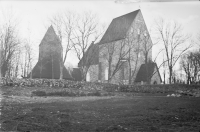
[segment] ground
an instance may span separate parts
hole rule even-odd
[[[39,88],[27,88],[5,87],[1,89],[1,116],[0,120],[1,126],[1,131],[54,131],[64,131],[62,132],[71,131],[120,131],[118,132],[125,131],[163,131],[183,131],[187,132],[192,131],[200,131],[200,97],[168,97],[163,94],[155,95],[157,94],[127,93],[119,93],[112,96],[101,96],[71,97],[39,97],[31,96],[30,91],[33,91]]]

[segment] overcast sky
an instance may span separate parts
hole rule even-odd
[[[193,34],[193,38],[200,30],[200,2],[157,2],[135,3],[119,4],[112,0],[106,1],[107,0],[99,1],[83,1],[85,0],[80,1],[76,0],[77,1],[68,1],[62,0],[58,1],[54,0],[49,1],[45,0],[41,1],[37,0],[33,1],[29,0],[30,1],[25,1],[0,1],[0,8],[1,12],[0,15],[5,14],[8,10],[12,10],[12,11],[17,19],[16,23],[17,22],[20,28],[19,32],[21,37],[24,38],[30,36],[31,41],[34,46],[36,57],[35,57],[37,61],[39,46],[40,42],[44,36],[48,26],[50,26],[48,20],[49,18],[57,13],[67,10],[77,11],[75,12],[91,11],[97,14],[99,18],[101,23],[106,23],[104,24],[109,25],[113,18],[117,17],[122,15],[133,11],[139,8],[141,9],[142,13],[147,25],[149,30],[152,26],[155,19],[159,17],[163,17],[164,19],[173,20],[183,24],[185,33],[189,33]],[[69,54],[67,61],[71,63],[75,66],[78,61],[76,58],[75,54]],[[153,51],[156,51],[155,47]],[[3,18],[1,15],[0,18]],[[1,19],[0,22],[3,20]]]

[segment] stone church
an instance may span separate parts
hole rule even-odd
[[[139,40],[144,40],[147,34],[150,36],[143,17],[141,10],[137,10],[121,16],[113,19],[99,43],[95,44],[91,44],[87,51],[89,54],[85,57],[93,56],[94,61],[90,67],[87,73],[86,80],[93,82],[107,82],[117,84],[131,84],[136,83],[142,84],[147,82],[146,76],[151,77],[150,84],[157,84],[161,83],[161,79],[159,71],[156,63],[151,62],[152,58],[152,48],[149,52],[148,56],[146,56],[146,59],[148,59],[148,63],[145,63],[145,57],[142,52],[143,43]],[[147,42],[148,47],[152,46],[152,42],[150,37]],[[97,52],[91,52],[93,51],[99,51]],[[79,67],[81,64],[79,61]]]
[[[55,32],[53,28],[53,26],[50,26],[47,31],[42,40],[39,46],[39,58],[37,63],[30,74],[29,73],[29,77],[32,76],[32,78],[40,78],[55,79],[59,79],[60,75],[60,60],[62,60],[62,53],[63,49],[59,39]],[[72,80],[74,80],[70,73],[68,71],[64,66],[63,69],[63,79]]]

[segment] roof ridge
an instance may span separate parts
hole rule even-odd
[[[114,20],[121,17],[131,14],[137,12],[141,11],[142,10],[138,9],[137,10],[127,13],[123,15],[117,17],[112,20]]]
[[[140,9],[134,11],[123,15],[115,18],[112,20],[106,31],[101,39],[99,43],[102,44],[111,42],[119,40],[124,39],[125,36],[128,30],[138,14],[140,10]]]

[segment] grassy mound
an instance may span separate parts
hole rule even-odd
[[[102,91],[92,90],[88,91],[90,90],[82,90],[66,89],[54,89],[50,90],[50,89],[46,91],[42,90],[38,90],[32,91],[31,96],[63,96],[74,97],[89,96],[110,96],[115,95],[110,92]]]

